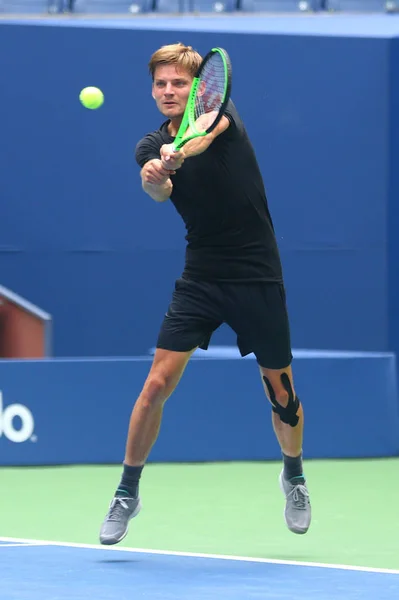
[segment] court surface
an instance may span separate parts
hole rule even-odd
[[[385,460],[307,461],[306,471],[309,479],[314,517],[308,535],[296,536],[288,531],[283,520],[284,499],[278,487],[279,463],[160,465],[148,464],[142,482],[143,511],[131,524],[128,536],[117,546],[106,548],[98,545],[99,527],[107,509],[110,493],[120,476],[121,466],[25,467],[0,469],[0,600],[190,600],[297,600],[399,600],[399,524],[396,507],[399,490],[397,481],[398,459]]]
[[[399,571],[377,570],[352,567],[272,561],[265,559],[248,559],[237,557],[222,557],[121,548],[117,549],[107,549],[97,546],[50,543],[12,538],[0,538],[0,562],[1,566],[0,597],[5,600],[83,600],[89,598],[93,600],[126,600],[134,598],[172,600],[214,600],[218,599],[241,600],[257,599],[290,600],[298,598],[309,600],[397,600],[399,596]]]

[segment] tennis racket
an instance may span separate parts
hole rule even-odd
[[[230,97],[232,72],[230,59],[226,51],[221,48],[213,48],[204,58],[194,78],[183,118],[173,145],[174,151],[179,151],[189,140],[207,135],[216,127],[223,115]]]

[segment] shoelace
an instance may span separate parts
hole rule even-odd
[[[128,504],[124,498],[120,497],[115,497],[110,507],[108,519],[110,521],[118,521],[119,517],[123,515],[125,510],[129,508]]]
[[[297,484],[293,489],[287,496],[292,496],[292,499],[295,505],[295,508],[299,510],[306,510],[307,506],[307,498],[309,498],[309,493],[305,485],[301,484]]]

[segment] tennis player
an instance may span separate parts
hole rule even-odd
[[[283,466],[280,476],[280,486],[285,496],[285,521],[289,529],[296,534],[306,534],[311,522],[311,506],[302,464],[303,410],[294,388],[289,323],[280,257],[262,178],[253,147],[234,104],[230,100],[225,113],[212,133],[190,141],[176,153],[172,145],[183,116],[194,76],[202,60],[201,56],[189,46],[175,44],[162,47],[151,56],[149,67],[152,78],[152,95],[160,112],[166,119],[159,129],[147,135],[137,144],[136,155],[144,191],[156,202],[171,201],[184,221],[187,231],[186,261],[182,276],[176,281],[173,295],[158,336],[153,364],[131,414],[122,475],[100,531],[100,543],[110,545],[120,542],[127,534],[129,521],[140,512],[139,483],[143,468],[159,432],[164,404],[176,387],[193,352],[198,348],[207,349],[213,332],[223,323],[229,324],[237,336],[237,345],[242,356],[252,353],[256,356],[266,395],[271,404],[273,428],[282,451]]]

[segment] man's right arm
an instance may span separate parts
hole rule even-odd
[[[173,184],[169,176],[175,172],[163,168],[161,159],[152,159],[145,163],[140,173],[141,177],[143,190],[154,200],[158,202],[165,202],[170,196],[173,189]]]

